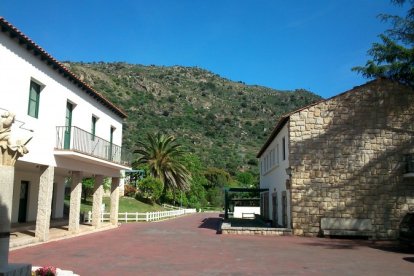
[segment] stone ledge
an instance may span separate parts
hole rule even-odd
[[[228,223],[224,222],[220,225],[220,229],[219,232],[223,234],[247,235],[255,235],[276,236],[291,236],[292,234],[292,230],[288,228],[281,228],[259,227],[233,227]]]

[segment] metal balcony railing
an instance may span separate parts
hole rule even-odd
[[[414,173],[414,154],[409,154],[405,156],[406,165],[406,169],[405,173]]]
[[[77,127],[58,126],[56,133],[56,149],[63,150],[70,150],[119,164],[128,166],[131,164],[132,156],[131,152],[121,148],[121,147],[88,132]]]

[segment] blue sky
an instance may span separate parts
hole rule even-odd
[[[327,98],[367,81],[350,69],[354,66],[365,64],[368,58],[366,53],[374,41],[378,41],[378,35],[390,27],[375,17],[380,13],[385,13],[405,15],[408,6],[400,7],[392,5],[389,0],[298,0],[294,1],[264,0],[120,0],[113,1],[97,0],[46,1],[42,0],[32,1],[0,0],[0,14],[60,61],[119,61],[140,64],[199,66],[232,80],[284,90],[303,88]]]

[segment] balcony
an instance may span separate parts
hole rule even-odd
[[[405,170],[404,177],[414,177],[414,154],[407,154],[409,155],[405,155]]]
[[[119,146],[81,129],[73,126],[72,127],[58,126],[56,129],[56,150],[71,151],[83,154],[106,161],[118,164],[129,168],[132,160],[132,153]]]

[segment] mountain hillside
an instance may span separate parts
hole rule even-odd
[[[65,65],[78,76],[128,113],[128,117],[124,125],[124,137],[123,146],[134,150],[136,141],[145,139],[147,133],[153,133],[159,131],[174,135],[180,143],[199,156],[206,165],[223,168],[232,173],[242,170],[251,169],[256,170],[257,162],[255,156],[281,115],[322,98],[312,93],[301,89],[293,91],[279,91],[264,87],[247,85],[241,82],[234,82],[208,71],[194,67],[173,66],[169,67],[134,65],[125,63],[74,63],[66,62]]]

